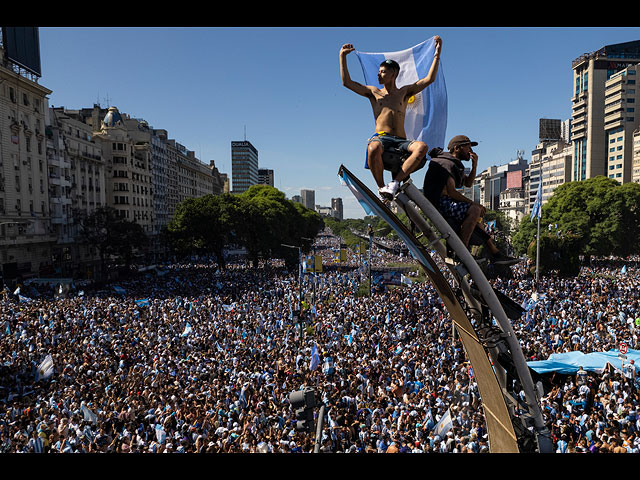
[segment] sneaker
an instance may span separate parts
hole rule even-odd
[[[381,197],[385,199],[392,200],[396,194],[398,190],[399,186],[399,182],[393,181],[383,187],[379,187],[378,191]]]
[[[518,263],[522,260],[504,255],[501,251],[492,256],[491,263],[495,265],[513,265]]]

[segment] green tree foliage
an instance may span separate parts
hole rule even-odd
[[[620,184],[614,180],[603,176],[599,176],[584,181],[566,183],[557,188],[552,196],[542,209],[541,226],[541,238],[545,235],[568,236],[572,238],[576,254],[601,256],[606,255],[626,256],[640,253],[640,185],[633,183]],[[533,240],[535,244],[537,222],[525,216],[513,238],[513,245],[517,252],[525,253]],[[553,226],[550,231],[549,224]]]
[[[215,255],[218,264],[224,269],[224,263],[223,248],[228,243],[242,243],[235,241],[235,232],[240,228],[243,208],[240,198],[231,194],[207,195],[182,201],[176,208],[172,222],[168,225],[168,230],[172,243],[178,251],[185,252],[189,251],[202,252],[209,252]]]
[[[211,195],[189,199],[179,204],[168,229],[175,247],[182,252],[196,251],[214,253],[219,265],[224,269],[223,247],[228,244],[242,245],[246,248],[250,259],[255,266],[260,258],[284,258],[289,265],[297,264],[298,252],[281,244],[300,246],[305,252],[309,250],[314,238],[323,227],[323,221],[319,214],[285,198],[284,194],[275,188],[264,185],[255,185],[240,195],[227,194]]]
[[[80,215],[80,237],[85,242],[95,246],[98,250],[102,266],[102,272],[105,272],[106,260],[110,257],[114,257],[124,262],[127,267],[131,264],[135,252],[147,246],[148,239],[142,227],[135,222],[120,217],[116,209],[107,206],[98,208],[89,214]]]

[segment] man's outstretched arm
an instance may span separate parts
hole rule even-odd
[[[435,49],[434,58],[430,69],[426,76],[420,79],[415,83],[413,85],[409,86],[407,91],[409,96],[415,95],[424,89],[429,85],[434,82],[437,74],[439,63],[442,46],[442,41],[441,37],[437,36],[434,38],[435,44]]]
[[[351,79],[348,71],[346,58],[349,53],[356,49],[350,44],[346,44],[342,46],[339,54],[340,56],[340,72],[343,85],[347,88],[362,96],[369,97],[371,93],[370,89],[363,85]]]

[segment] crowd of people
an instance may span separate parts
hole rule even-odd
[[[327,410],[320,438],[319,452],[370,453],[489,452],[491,448],[478,389],[462,346],[452,330],[447,310],[428,281],[389,289],[369,296],[356,293],[362,272],[354,267],[361,260],[357,254],[339,268],[327,268],[319,275],[311,298],[311,274],[300,283],[297,271],[288,271],[279,262],[267,262],[255,269],[242,262],[232,263],[223,271],[208,262],[176,263],[102,290],[39,291],[3,292],[0,320],[0,452],[227,453],[303,453],[315,451],[314,433],[298,431],[288,395],[305,387],[312,387]],[[578,350],[586,352],[614,349],[622,337],[634,348],[638,346],[637,326],[628,320],[640,317],[638,263],[628,261],[624,275],[618,263],[605,261],[584,267],[579,277],[569,279],[543,278],[537,286],[524,265],[513,267],[514,279],[495,281],[497,287],[520,304],[528,300],[534,291],[542,292],[535,307],[513,325],[528,361],[545,359],[552,353]],[[578,375],[554,376],[554,388],[540,400],[557,452],[639,452],[639,400],[634,376],[611,369]],[[304,325],[297,320],[301,297],[306,305]],[[373,258],[386,263],[393,254],[377,251]],[[437,425],[448,414],[452,425],[446,432]],[[394,260],[413,261],[404,256]]]

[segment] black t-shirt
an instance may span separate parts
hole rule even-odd
[[[449,177],[453,177],[456,188],[461,188],[464,177],[464,166],[461,161],[449,153],[444,152],[440,149],[434,149],[428,154],[432,157],[424,179],[423,190],[424,196],[433,204],[437,206],[443,190],[448,181]]]

